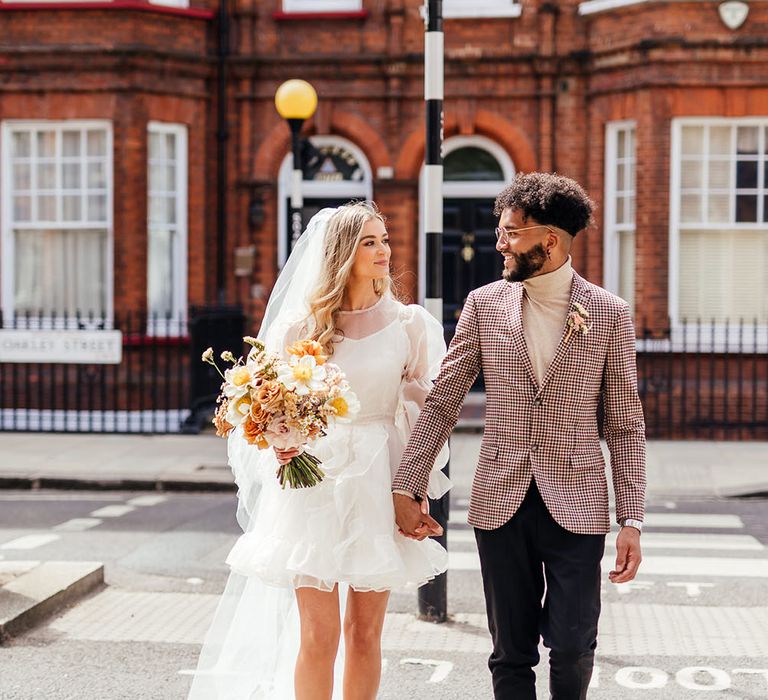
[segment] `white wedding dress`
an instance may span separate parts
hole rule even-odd
[[[318,486],[307,489],[281,489],[274,474],[278,464],[272,451],[261,451],[244,442],[239,428],[229,436],[229,459],[239,491],[239,522],[248,523],[226,559],[232,572],[204,645],[190,695],[190,700],[293,700],[293,669],[299,644],[299,626],[294,587],[309,586],[329,592],[338,582],[343,604],[348,586],[360,592],[419,587],[447,569],[447,552],[434,540],[415,541],[399,534],[394,518],[390,485],[409,435],[445,352],[442,328],[421,306],[406,306],[386,295],[369,309],[338,313],[337,324],[342,334],[330,360],[340,366],[361,403],[361,411],[347,424],[339,423],[308,450],[321,460],[326,477]],[[444,449],[430,473],[429,495],[439,498],[451,485],[441,470],[448,458]],[[283,347],[303,334],[294,326],[285,337]],[[341,651],[336,670],[339,677],[344,658]]]

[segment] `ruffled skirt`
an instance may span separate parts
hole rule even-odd
[[[391,492],[392,477],[402,452],[401,439],[393,424],[370,421],[338,426],[311,451],[321,460],[326,479],[317,486],[307,489],[281,489],[273,473],[264,475],[257,511],[246,532],[236,542],[226,560],[232,571],[243,576],[255,576],[268,585],[294,588],[307,586],[330,592],[337,583],[347,584],[357,591],[378,591],[419,587],[447,569],[447,553],[440,544],[430,539],[415,541],[400,534],[395,523]],[[274,456],[263,454],[272,461],[270,472],[277,468]]]

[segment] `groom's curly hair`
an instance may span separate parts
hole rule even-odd
[[[533,219],[538,223],[556,226],[574,236],[591,223],[594,205],[583,188],[573,179],[554,173],[535,172],[516,176],[511,184],[500,193],[496,199],[493,214],[499,217],[506,208],[521,210],[524,220]]]

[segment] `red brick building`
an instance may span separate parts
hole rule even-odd
[[[387,216],[404,290],[418,300],[424,287],[420,172],[424,153],[422,22],[419,0],[235,0],[192,3],[191,7],[122,2],[33,4],[0,2],[1,255],[3,316],[84,310],[107,316],[115,310],[151,311],[183,321],[147,328],[150,335],[184,335],[184,318],[190,305],[222,301],[242,304],[255,325],[288,246],[289,131],[274,109],[273,94],[282,81],[299,76],[313,83],[319,95],[319,108],[304,130],[316,150],[305,175],[306,215],[325,204],[372,196]],[[767,423],[765,349],[768,338],[768,6],[763,2],[600,0],[547,2],[500,0],[445,0],[445,305],[447,326],[455,319],[467,290],[499,276],[489,203],[516,171],[555,170],[582,181],[597,204],[594,229],[577,239],[573,260],[580,273],[629,299],[648,338],[641,351],[664,350],[662,380],[649,384],[651,420],[670,421],[673,403],[698,411],[705,382],[709,409],[699,424],[723,423],[738,404],[740,428]],[[696,374],[686,352],[694,346],[718,358]],[[756,362],[754,373],[727,380],[744,351]],[[684,332],[684,321],[696,323],[696,336]],[[649,357],[656,376],[662,360]]]

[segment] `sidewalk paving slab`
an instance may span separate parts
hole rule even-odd
[[[12,561],[0,560],[0,626],[0,646],[12,637],[38,624],[66,606],[74,603],[104,584],[104,567],[100,562],[22,561]]]
[[[49,488],[169,491],[235,491],[231,472],[227,465],[226,442],[211,433],[196,435],[117,435],[26,433],[0,433],[0,489],[32,489]],[[674,441],[650,440],[647,445],[648,495],[674,497],[722,497],[768,496],[768,442]],[[482,437],[481,433],[455,432],[452,437],[451,479],[469,488]],[[602,445],[608,463],[607,446]]]

